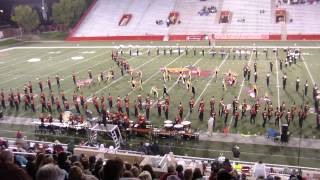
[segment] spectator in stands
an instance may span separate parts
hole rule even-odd
[[[67,172],[68,172],[70,167],[70,163],[71,162],[67,161],[68,160],[68,156],[66,152],[62,152],[58,154],[58,165],[59,167]]]
[[[186,169],[184,172],[184,180],[192,180],[192,176],[193,174],[192,169]]]
[[[181,165],[177,165],[176,169],[177,175],[179,178],[183,180],[184,179],[183,172],[183,166]]]
[[[90,156],[89,159],[89,168],[92,173],[94,170],[95,165],[96,161],[96,157],[94,156]]]
[[[232,170],[233,169],[231,164],[228,158],[226,158],[222,165],[224,169],[228,172],[231,172]]]
[[[36,175],[36,180],[64,180],[66,177],[64,172],[57,166],[53,164],[49,164],[42,166],[38,171]]]
[[[31,180],[30,176],[21,168],[14,164],[8,158],[5,162],[1,162],[0,165],[0,179],[3,180]],[[2,152],[1,154],[3,155]],[[8,160],[10,161],[7,161]]]
[[[131,171],[134,177],[138,177],[140,173],[140,171],[138,167],[134,166],[133,166],[130,171]]]
[[[0,154],[0,164],[7,164],[12,163],[14,162],[14,158],[12,152],[4,150],[5,151],[1,151]]]
[[[176,175],[175,167],[173,165],[169,165],[167,168],[167,173],[166,173],[160,177],[160,180],[166,180],[167,178],[168,177],[172,175]]]
[[[69,175],[68,179],[71,180],[82,180],[83,178],[83,176],[81,168],[77,166],[72,166],[69,171]]]
[[[107,161],[105,165],[103,166],[102,173],[102,179],[105,180],[119,180],[123,173],[124,168],[124,164],[122,160],[118,158],[114,159],[112,159]]]
[[[192,180],[195,180],[202,179],[203,176],[201,172],[200,168],[195,168],[193,174]]]
[[[102,175],[101,177],[100,170],[102,169],[103,165],[103,159],[99,158],[96,163],[94,168],[93,175],[98,178],[101,179]]]
[[[262,163],[262,161],[260,161],[254,165],[253,170],[253,176],[257,178],[260,177],[261,177],[265,178],[266,176],[266,169],[265,164]]]
[[[138,176],[140,180],[152,180],[151,174],[147,171],[142,171],[139,176]]]
[[[156,179],[155,174],[152,167],[150,166],[152,165],[147,164],[142,167],[142,171],[148,171],[150,174],[153,180],[155,177]]]
[[[217,174],[217,180],[231,180],[232,178],[232,177],[226,170],[222,169],[221,168]]]
[[[88,175],[92,175],[91,170],[90,172],[90,168],[89,159],[85,156],[81,158],[80,161],[83,167],[83,173]]]
[[[123,174],[121,179],[125,179],[134,178],[134,177],[131,171],[127,170],[125,170]]]

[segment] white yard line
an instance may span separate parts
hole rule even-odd
[[[161,71],[160,70],[158,71],[152,75],[147,79],[144,81],[143,82],[141,85],[145,84],[147,82],[160,73]],[[182,57],[184,56],[182,55],[179,56],[173,60],[169,63],[165,65],[165,67],[169,66],[175,62]],[[133,93],[137,88],[132,90],[127,94],[129,95]]]
[[[20,74],[22,75],[16,76],[14,77],[1,82],[0,85],[20,78],[26,76],[25,74]],[[64,63],[67,63],[64,61],[60,62],[58,62],[54,64],[49,65],[48,67],[54,66],[57,65]],[[55,59],[63,55],[64,54],[61,54],[57,56],[52,58],[53,59]],[[19,63],[15,63],[19,65],[19,64],[23,64],[20,62]],[[32,71],[32,73],[36,72],[38,71]],[[5,75],[9,75],[12,73],[9,73]],[[70,53],[72,52],[67,52],[67,54]],[[7,68],[8,66],[7,67],[3,67],[3,68]],[[40,70],[41,70],[41,68],[37,69]],[[60,68],[58,72],[61,70]],[[13,73],[13,75],[11,77],[15,75]],[[19,67],[18,70],[20,69]],[[15,71],[10,71],[13,72]],[[46,76],[48,75],[43,75]],[[40,58],[42,58],[41,56]],[[80,64],[79,62],[78,64]],[[65,66],[64,68],[66,68]],[[48,74],[50,74],[49,72]],[[102,56],[102,53],[101,54]]]
[[[237,96],[237,99],[240,100],[240,97],[244,86],[245,80],[245,78],[243,78],[243,80],[240,86],[240,88],[239,92]],[[230,121],[228,125],[228,129],[230,129],[230,127],[232,124],[234,116],[232,114]],[[250,58],[248,62],[248,64],[251,62],[253,55],[254,54],[252,50],[251,49],[251,54]]]
[[[3,52],[9,51],[15,48],[13,47],[9,48],[2,49],[1,48],[0,53]]]
[[[205,87],[201,93],[196,100],[194,106],[199,102],[202,97],[202,96],[206,91],[209,86],[212,82],[215,77],[215,74],[214,71],[210,79],[207,83]],[[229,56],[229,54],[226,55],[226,56],[220,64],[217,69],[219,70],[224,63],[225,63]],[[185,116],[183,120],[185,121],[190,116],[190,112],[188,112],[186,116]]]
[[[315,84],[315,81],[312,75],[306,62],[303,56],[301,55],[302,60],[305,67],[308,73],[313,85]]]
[[[46,56],[50,56],[50,54],[46,53],[50,51],[48,51],[44,51],[46,52],[40,52],[23,55],[20,56],[12,59],[10,59],[10,62],[6,62],[6,65],[0,67],[0,70],[5,69],[9,67],[14,67],[18,65],[19,66],[20,64],[27,63],[26,60],[28,60],[28,58],[41,58],[39,59],[46,57]],[[13,68],[11,69],[15,70],[18,68]],[[21,59],[24,59],[25,61],[21,61]],[[19,61],[14,61],[17,60]],[[13,61],[15,62],[12,62]],[[11,71],[10,72],[11,74]]]
[[[120,77],[114,81],[113,81],[109,84],[95,92],[92,94],[97,94],[104,90],[105,89],[109,87],[115,83],[119,81],[123,78],[129,74],[125,74],[125,75]],[[146,61],[146,62],[135,68],[133,69],[139,69],[147,64],[151,63],[152,61],[153,63],[153,60],[161,56],[156,56],[151,59]],[[87,98],[88,99],[89,99],[93,96],[92,95]],[[138,57],[137,55],[136,57]]]

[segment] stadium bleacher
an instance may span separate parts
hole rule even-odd
[[[106,0],[104,1],[97,1],[86,17],[80,23],[68,39],[71,40],[80,40],[85,37],[106,37],[129,36],[150,36],[152,35],[161,36],[156,39],[163,40],[166,36],[185,35],[210,35],[215,34],[218,39],[275,39],[280,40],[282,35],[284,37],[297,34],[302,35],[316,35],[312,37],[318,37],[320,26],[320,22],[316,20],[320,15],[320,3],[296,5],[279,4],[274,1],[268,0],[257,1],[253,0],[244,1],[238,0],[205,0],[207,1],[191,0],[182,1],[174,0],[122,0],[114,1]],[[286,23],[276,23],[276,19],[275,14],[277,9],[284,9],[287,14]],[[166,23],[170,12],[179,12],[178,24],[167,26]],[[222,11],[226,11],[230,12],[230,19],[228,23],[223,24],[219,24],[219,18]],[[129,23],[125,26],[119,26],[119,22],[125,13],[133,15]],[[204,15],[198,13],[205,7],[212,7],[216,7],[216,12]],[[155,23],[160,20],[162,23]],[[184,36],[181,40],[186,39]],[[175,38],[168,38],[173,39],[178,40]]]

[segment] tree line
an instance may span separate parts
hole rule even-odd
[[[69,29],[70,28],[74,25],[90,4],[92,0],[61,0],[58,2],[53,4],[52,9],[52,13],[51,17],[49,17],[51,21],[56,24],[62,24]],[[17,23],[17,24],[25,33],[29,33],[38,28],[40,24],[41,24],[39,15],[37,11],[30,6],[28,5],[19,5],[14,8],[13,14],[11,17],[12,20]]]

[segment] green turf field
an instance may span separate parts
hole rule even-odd
[[[58,73],[63,80],[61,88],[70,100],[74,90],[71,74],[75,71],[78,79],[88,79],[87,73],[90,68],[96,78],[102,71],[106,71],[111,67],[115,68],[116,78],[113,82],[101,83],[81,90],[86,97],[90,97],[94,94],[99,97],[102,95],[107,97],[109,93],[115,97],[119,96],[123,98],[126,94],[130,95],[131,103],[140,94],[145,97],[149,93],[152,86],[162,89],[163,85],[160,67],[175,68],[184,67],[190,65],[198,67],[202,70],[213,71],[220,66],[218,77],[209,76],[207,77],[193,77],[193,84],[196,88],[196,94],[195,99],[197,104],[203,97],[206,105],[206,110],[204,120],[208,120],[209,99],[214,95],[217,101],[223,97],[226,104],[231,104],[232,100],[235,96],[239,96],[241,103],[244,98],[251,104],[256,100],[249,97],[247,91],[253,87],[253,74],[250,82],[242,80],[242,69],[246,63],[256,61],[258,68],[258,82],[257,84],[259,96],[269,95],[275,107],[278,103],[278,97],[280,103],[285,102],[289,108],[293,101],[298,105],[308,101],[312,105],[312,79],[318,83],[317,72],[319,65],[316,58],[320,51],[316,49],[311,50],[307,49],[303,49],[305,64],[301,61],[291,67],[285,68],[281,71],[276,65],[280,58],[284,59],[285,53],[279,50],[279,59],[277,59],[270,48],[268,61],[260,48],[260,50],[257,61],[253,54],[248,56],[247,60],[237,58],[233,61],[233,54],[223,59],[219,56],[213,57],[207,53],[210,49],[205,49],[206,53],[203,57],[199,49],[195,57],[191,51],[187,56],[183,54],[179,57],[176,52],[174,55],[162,55],[156,56],[154,51],[151,56],[147,56],[146,49],[140,49],[144,54],[140,56],[129,56],[126,51],[123,57],[128,60],[131,67],[139,69],[143,72],[143,90],[138,89],[132,90],[130,86],[130,76],[128,75],[121,77],[120,70],[110,58],[112,49],[96,48],[80,48],[66,49],[60,48],[32,49],[27,48],[25,49],[17,49],[1,52],[0,83],[0,87],[8,91],[10,87],[14,89],[19,88],[21,92],[25,82],[32,81],[35,93],[39,96],[38,79],[39,77],[45,85],[46,78],[51,77],[56,95],[59,91],[55,84],[54,77]],[[189,117],[188,110],[188,103],[192,94],[185,89],[183,85],[176,83],[177,76],[172,74],[172,80],[166,83],[171,97],[171,102],[170,106],[169,119],[173,119],[177,113],[177,106],[181,101],[185,109],[184,117],[192,121],[192,126],[197,129],[206,129],[206,123],[198,120],[198,113],[194,112]],[[232,132],[239,133],[251,133],[264,134],[266,129],[261,127],[261,116],[258,115],[258,119],[256,125],[250,125],[247,120],[241,120],[237,129],[232,128],[233,123],[230,117],[227,124],[231,127]],[[315,117],[312,112],[304,125],[303,132],[304,137],[319,137],[320,133],[315,128]],[[238,75],[237,85],[233,87],[227,87],[227,90],[223,90],[222,85],[223,74],[230,71]],[[6,115],[11,116],[31,116],[35,117],[39,116],[40,108],[35,115],[28,111],[21,110],[17,112],[13,109],[6,110]],[[157,126],[162,126],[164,117],[158,119],[156,108],[151,109],[151,121]],[[266,75],[269,71],[269,60],[274,63],[274,69],[271,75],[271,83],[269,88],[266,87],[265,79]],[[288,79],[288,85],[285,92],[280,86],[278,95],[277,80],[278,77],[281,86],[283,73],[287,73]],[[308,80],[310,85],[308,97],[304,98],[302,94],[304,80]],[[301,80],[301,92],[295,93],[295,80],[298,75]],[[215,131],[222,131],[224,125],[221,118],[217,120]],[[295,137],[299,133],[297,123],[296,126],[290,126],[290,131]],[[271,123],[267,127],[277,128]],[[45,93],[50,94],[46,86]],[[307,66],[310,71],[310,76],[307,71]],[[36,102],[39,108],[39,100]],[[161,89],[158,94],[162,94]]]
[[[20,49],[13,49],[0,52],[0,87],[7,92],[10,88],[14,89],[19,88],[21,93],[24,83],[32,81],[35,94],[39,95],[38,78],[42,80],[45,85],[45,91],[48,96],[49,91],[45,82],[47,78],[51,77],[54,93],[58,95],[58,89],[55,83],[54,76],[59,73],[62,80],[61,88],[71,103],[72,95],[75,89],[72,80],[72,72],[76,72],[78,79],[88,79],[88,69],[91,69],[96,80],[101,71],[106,71],[113,66],[116,78],[113,82],[97,83],[91,87],[82,89],[83,94],[87,97],[94,95],[107,97],[109,93],[116,99],[117,96],[123,97],[129,93],[131,105],[131,117],[134,121],[132,101],[140,94],[145,97],[149,93],[152,86],[162,89],[163,84],[160,67],[177,68],[192,65],[202,70],[213,71],[219,67],[218,77],[213,76],[203,77],[193,77],[193,84],[196,88],[195,100],[198,104],[202,97],[205,101],[205,114],[203,123],[198,120],[198,112],[194,111],[190,116],[187,114],[189,101],[192,94],[186,90],[183,85],[175,83],[178,76],[172,75],[172,80],[166,83],[171,97],[169,119],[173,119],[177,114],[179,102],[184,105],[184,118],[191,121],[194,129],[205,131],[207,127],[207,120],[209,116],[209,100],[214,95],[218,101],[223,97],[226,104],[231,104],[234,97],[239,96],[241,102],[246,98],[250,105],[255,101],[248,96],[247,92],[253,85],[253,69],[251,65],[251,82],[243,81],[243,74],[242,69],[247,62],[257,62],[258,76],[257,88],[259,96],[269,95],[275,107],[284,101],[288,108],[294,102],[299,105],[307,101],[313,107],[312,93],[313,81],[319,84],[319,74],[320,65],[317,58],[320,54],[320,49],[302,49],[304,61],[300,61],[295,65],[281,70],[276,65],[279,59],[284,59],[285,54],[280,48],[278,59],[269,48],[269,56],[267,60],[260,48],[257,60],[253,54],[249,55],[247,60],[237,58],[233,61],[232,54],[222,59],[218,54],[214,58],[208,53],[209,49],[205,49],[205,56],[200,55],[200,48],[195,57],[191,50],[188,55],[174,53],[171,57],[169,54],[156,56],[155,51],[151,51],[151,56],[146,55],[147,49],[139,49],[143,54],[139,56],[129,56],[128,50],[124,50],[123,58],[127,59],[131,67],[139,69],[143,72],[143,90],[132,90],[129,82],[131,77],[127,75],[122,77],[119,69],[111,58],[112,49],[94,46],[128,44],[153,45],[179,45],[183,47],[189,44],[180,42],[160,43],[152,42],[82,43],[64,43],[60,42],[50,43],[29,43],[22,44]],[[262,120],[260,112],[255,125],[251,125],[248,119],[240,120],[237,128],[233,128],[233,121],[230,115],[227,123],[232,133],[253,134],[265,135],[267,127],[279,129],[273,122],[262,128]],[[302,136],[306,138],[320,138],[320,131],[316,129],[315,113],[310,113],[302,128]],[[37,113],[35,114],[22,108],[17,112],[13,109],[7,109],[4,115],[11,116],[39,117],[40,113],[39,96],[36,97]],[[223,91],[222,82],[223,74],[229,71],[239,74],[236,87],[229,87]],[[274,45],[291,46],[295,45],[319,46],[319,42],[288,42],[284,43],[256,42],[255,45]],[[157,127],[163,127],[164,116],[158,118],[156,108],[151,108],[150,121]],[[253,42],[217,42],[216,45],[235,46],[253,45]],[[270,88],[266,87],[265,78],[269,70],[270,60],[274,65],[270,80],[271,80]],[[290,125],[290,133],[294,136],[300,136],[297,117],[295,125]],[[282,77],[284,72],[288,75],[288,81],[286,90],[282,91]],[[303,84],[306,79],[309,83],[308,97],[303,98]],[[217,119],[215,131],[221,132],[224,126],[223,119]],[[301,80],[299,93],[295,93],[295,80],[298,75]],[[207,45],[206,42],[195,42],[190,45]],[[79,46],[78,48],[61,48],[61,46]],[[2,130],[10,130],[10,126],[2,126]],[[296,161],[291,159],[287,163],[296,165]],[[97,114],[91,103],[90,107],[96,116]],[[211,151],[199,153],[201,156]],[[45,46],[50,48],[31,48]],[[248,148],[251,153],[255,148]],[[280,86],[276,86],[278,78]],[[90,46],[86,49],[80,46]],[[57,112],[52,113],[57,118]],[[255,160],[251,156],[248,160]],[[282,163],[276,160],[271,162]],[[192,149],[187,154],[191,155]],[[277,148],[277,152],[283,151]],[[158,94],[162,95],[161,89]],[[215,50],[219,52],[220,48]],[[203,148],[212,148],[203,146]]]

